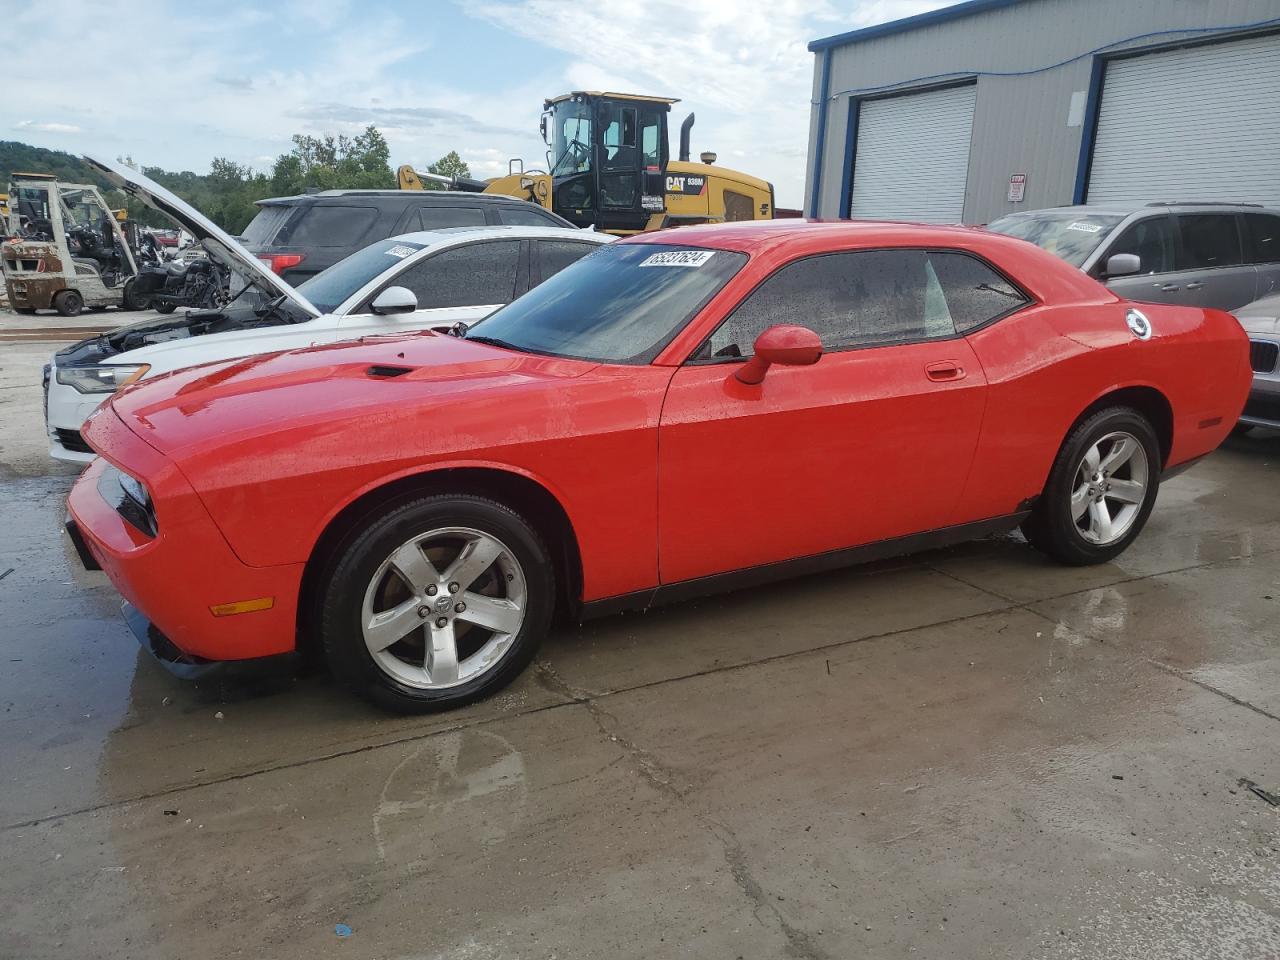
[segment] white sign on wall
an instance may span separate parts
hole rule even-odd
[[[1026,174],[1019,173],[1010,175],[1007,197],[1008,202],[1022,202],[1025,196]]]

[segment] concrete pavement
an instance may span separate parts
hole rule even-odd
[[[0,957],[385,957],[404,958],[619,957],[1254,958],[1280,955],[1280,812],[1239,782],[1280,791],[1280,436],[1241,438],[1163,489],[1147,531],[1118,563],[1084,570],[1052,566],[1014,536],[592,624],[555,635],[529,673],[498,698],[429,719],[388,717],[345,696],[327,676],[293,673],[195,685],[174,681],[136,648],[105,577],[81,571],[61,536],[62,502],[76,471],[44,458],[37,373],[52,345],[13,344],[0,359],[0,611],[0,902],[5,905]]]

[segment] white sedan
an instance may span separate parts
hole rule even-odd
[[[58,351],[45,369],[46,417],[52,457],[86,463],[95,456],[80,435],[82,423],[102,401],[126,384],[195,365],[378,335],[392,335],[475,322],[614,237],[566,228],[490,226],[418,232],[378,241],[307,280],[295,290],[194,208],[139,173],[105,161],[90,161],[117,186],[173,219],[211,255],[228,265],[234,275],[232,300],[222,308],[127,325]]]

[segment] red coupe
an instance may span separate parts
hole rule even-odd
[[[201,366],[125,389],[90,419],[85,437],[99,455],[70,493],[68,529],[86,563],[103,568],[125,598],[130,620],[154,653],[191,673],[216,661],[261,657],[314,645],[353,690],[392,710],[438,709],[472,700],[508,684],[530,660],[558,610],[574,617],[617,611],[1022,527],[1030,544],[1068,564],[1104,563],[1128,547],[1145,524],[1161,480],[1215,449],[1237,421],[1251,384],[1247,338],[1231,315],[1210,309],[1127,303],[1058,258],[1022,241],[971,229],[896,224],[775,222],[692,227],[635,237],[600,249],[466,331],[379,339]]]

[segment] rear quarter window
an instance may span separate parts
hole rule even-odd
[[[375,207],[335,205],[313,205],[291,219],[289,231],[282,231],[282,240],[287,243],[319,247],[346,247],[359,245],[378,218],[379,212]]]
[[[279,204],[260,207],[258,212],[242,232],[244,243],[258,245],[266,245],[271,243],[282,226],[286,223],[297,208],[292,205]]]

